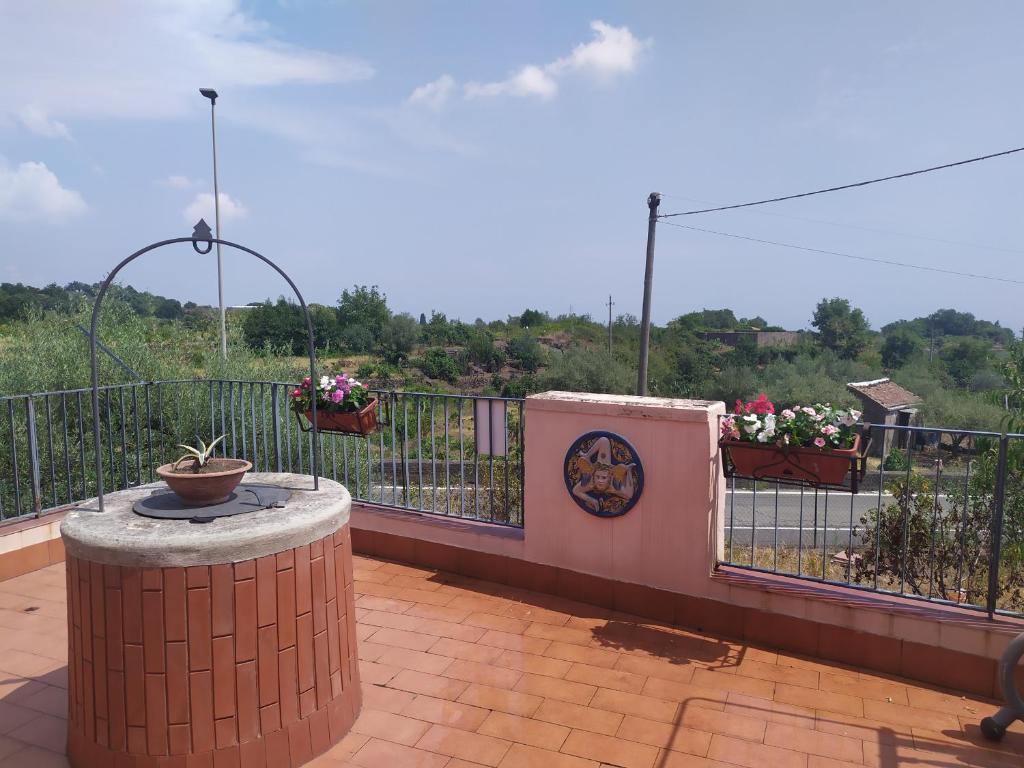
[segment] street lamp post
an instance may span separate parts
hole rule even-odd
[[[211,121],[213,160],[213,172],[215,215],[215,238],[219,241],[221,237],[219,210],[219,196],[217,164],[215,116],[215,105],[218,94],[213,88],[202,88],[199,92],[204,97],[209,99],[211,104]],[[222,358],[227,359],[226,320],[223,287],[223,272],[220,241],[216,243],[220,337]]]

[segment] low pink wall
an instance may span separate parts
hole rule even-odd
[[[1024,622],[999,616],[993,621],[975,612],[777,576],[714,566],[723,557],[725,481],[717,448],[718,417],[726,411],[722,402],[551,392],[527,397],[525,409],[525,530],[353,504],[351,521],[355,530],[371,531],[590,575],[609,583],[636,584],[753,612],[758,616],[777,616],[860,633],[997,660],[1011,638],[1024,629]],[[643,465],[646,485],[634,509],[617,518],[600,518],[583,511],[572,499],[562,478],[566,452],[578,437],[596,429],[620,434],[635,448]],[[791,621],[780,632],[795,631]]]
[[[525,418],[525,459],[526,559],[614,580],[650,586],[686,594],[713,597],[716,591],[709,577],[722,543],[722,503],[725,487],[717,454],[717,419],[725,410],[722,402],[550,392],[527,398]],[[624,515],[614,518],[599,518],[580,509],[567,491],[563,473],[567,448],[580,436],[597,428],[621,435],[634,447],[644,468],[645,484],[638,504]]]

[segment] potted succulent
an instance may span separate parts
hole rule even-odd
[[[813,406],[792,406],[777,413],[774,405],[763,392],[757,399],[746,403],[737,399],[734,413],[722,419],[720,444],[724,461],[729,461],[736,475],[758,479],[765,478],[800,480],[816,484],[840,485],[860,455],[860,436],[855,428],[862,413],[853,409],[837,409],[828,404],[817,404]]]
[[[214,447],[224,439],[222,435],[208,445],[198,439],[199,448],[178,444],[187,452],[175,462],[161,466],[155,471],[187,506],[208,506],[226,501],[247,471],[252,470],[252,464],[246,460],[212,457]]]
[[[324,375],[315,385],[309,376],[292,393],[292,408],[312,422],[312,401],[316,397],[317,421],[318,430],[364,435],[374,432],[377,428],[378,399],[372,396],[367,386],[342,372],[334,376]]]

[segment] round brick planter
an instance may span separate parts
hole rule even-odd
[[[70,514],[61,525],[67,551],[69,634],[69,689],[68,754],[72,766],[193,767],[236,766],[301,766],[346,735],[361,706],[357,661],[348,492],[340,485],[321,479],[321,491],[312,492],[308,476],[254,473],[249,480],[296,488],[284,509],[271,509],[203,524],[142,518],[131,513],[131,504],[156,486],[110,494],[103,515],[85,508]]]

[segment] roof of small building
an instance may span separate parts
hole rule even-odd
[[[881,378],[874,380],[848,383],[847,387],[852,391],[888,410],[895,410],[920,403],[922,398],[887,378]]]

